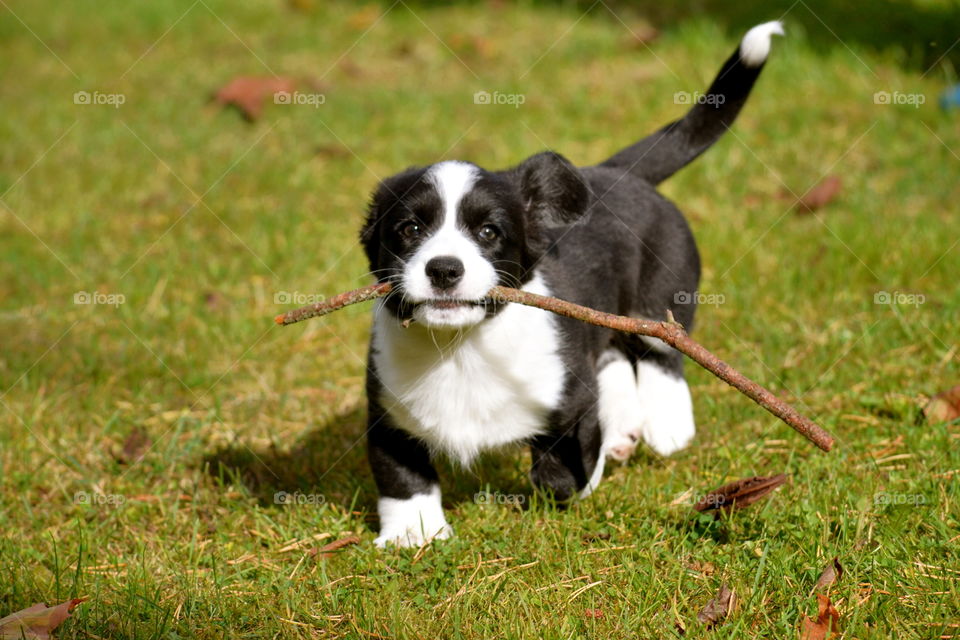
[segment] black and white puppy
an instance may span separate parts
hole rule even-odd
[[[367,377],[369,406],[368,455],[379,491],[381,531],[375,543],[411,546],[453,534],[442,511],[438,477],[430,458],[441,453],[466,466],[483,450],[524,442],[532,448],[532,484],[561,501],[588,495],[601,480],[605,457],[627,459],[641,440],[663,456],[689,445],[696,429],[681,354],[657,340],[631,337],[524,306],[498,303],[485,297],[494,284],[516,287],[617,314],[663,320],[668,309],[687,328],[692,327],[701,264],[692,234],[678,208],[655,191],[655,186],[708,149],[735,120],[768,56],[772,34],[783,34],[780,22],[768,22],[750,29],[707,91],[683,117],[597,165],[578,169],[558,153],[542,152],[507,170],[489,172],[471,163],[451,161],[407,170],[382,182],[373,197],[361,240],[377,280],[394,284],[394,292],[375,307]]]

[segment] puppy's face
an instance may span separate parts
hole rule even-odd
[[[387,298],[385,304],[401,321],[410,318],[428,327],[456,329],[476,324],[497,312],[500,306],[485,297],[494,285],[519,286],[530,278],[530,271],[542,253],[544,232],[549,228],[572,222],[586,211],[589,194],[579,172],[557,154],[539,154],[510,172],[492,173],[464,162],[443,162],[424,168],[413,168],[384,181],[375,193],[361,238],[377,281],[393,283],[397,293]]]

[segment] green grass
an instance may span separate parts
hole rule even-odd
[[[836,451],[824,454],[708,373],[689,368],[700,434],[693,449],[665,460],[643,453],[611,470],[594,496],[563,513],[531,496],[523,451],[490,457],[467,473],[443,468],[445,502],[457,537],[425,550],[375,550],[375,492],[364,458],[363,376],[369,309],[359,307],[283,330],[272,325],[277,293],[328,294],[364,284],[367,267],[355,240],[369,193],[379,178],[413,164],[458,157],[499,169],[549,145],[581,165],[597,161],[683,112],[673,93],[702,91],[740,35],[709,14],[664,23],[651,48],[629,44],[642,13],[560,5],[392,8],[377,24],[377,8],[317,2],[298,12],[282,3],[169,3],[17,2],[0,9],[0,68],[3,72],[0,166],[0,616],[37,602],[92,597],[59,632],[59,638],[370,637],[439,638],[536,637],[680,637],[754,638],[795,638],[801,615],[815,613],[810,592],[824,563],[838,555],[846,571],[833,590],[846,638],[938,638],[957,634],[960,606],[958,428],[918,424],[918,410],[930,395],[960,382],[957,212],[960,127],[934,104],[951,68],[941,65],[921,77],[899,48],[838,41],[799,4],[733,134],[662,188],[690,217],[706,264],[702,293],[723,296],[723,304],[701,307],[696,337],[744,372],[789,398],[837,436]],[[207,102],[212,92],[234,76],[272,72],[320,81],[327,101],[320,107],[271,105],[254,125]],[[762,503],[717,522],[673,501],[741,477],[789,472],[791,483]],[[791,213],[792,202],[827,172],[843,177],[841,196],[814,216]],[[741,604],[718,631],[705,632],[695,617],[723,582],[735,589]],[[282,547],[320,533],[340,537],[356,531],[363,541],[323,561]],[[144,429],[153,443],[139,463],[119,463],[113,455],[135,429]],[[475,504],[474,493],[485,489],[523,496],[529,508]],[[522,107],[474,105],[477,90],[524,94]],[[921,108],[874,104],[875,91],[922,93]],[[76,91],[124,94],[122,107],[74,105]],[[277,491],[323,495],[323,505],[277,506]],[[73,304],[78,291],[125,296],[117,306]],[[923,304],[875,305],[880,291],[923,295]],[[745,17],[752,23],[778,16],[789,4]]]

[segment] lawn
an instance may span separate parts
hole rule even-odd
[[[0,617],[36,603],[90,597],[57,632],[58,638],[755,638],[797,638],[801,616],[815,614],[814,582],[835,556],[846,570],[830,590],[846,638],[960,638],[960,427],[925,424],[919,412],[932,395],[960,383],[959,113],[939,110],[936,96],[953,80],[957,50],[941,39],[959,14],[950,2],[882,2],[862,17],[884,34],[885,15],[918,15],[914,46],[880,37],[822,3],[747,3],[735,11],[704,1],[702,13],[575,3],[418,4],[199,0],[120,3],[3,0],[0,12],[1,121],[0,184]],[[787,398],[836,436],[837,446],[827,455],[738,393],[693,365],[688,368],[699,431],[693,448],[665,460],[641,451],[626,465],[611,466],[595,495],[564,512],[532,495],[523,450],[485,458],[469,471],[443,465],[444,501],[457,537],[422,550],[376,550],[376,493],[364,459],[364,377],[369,305],[281,329],[271,319],[284,309],[370,282],[356,238],[369,194],[379,180],[410,165],[457,158],[500,169],[549,146],[579,164],[595,163],[684,112],[675,93],[703,91],[747,25],[784,16],[788,26],[733,131],[702,158],[662,186],[692,221],[705,266],[696,338],[748,375]],[[313,103],[269,104],[253,123],[210,100],[218,88],[240,75],[290,76]],[[783,473],[790,482],[760,503],[717,519],[691,510],[691,499],[734,479]],[[794,202],[828,175],[842,179],[840,194],[814,213],[797,213]],[[717,629],[708,631],[696,616],[724,583],[739,602]],[[513,104],[476,104],[477,91],[516,97]],[[353,534],[360,540],[326,556],[315,549]]]

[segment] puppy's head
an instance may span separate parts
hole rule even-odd
[[[360,238],[378,282],[391,282],[397,291],[384,303],[401,321],[410,318],[430,328],[460,328],[476,324],[500,310],[498,305],[484,298],[494,285],[519,286],[531,278],[534,265],[548,247],[552,231],[583,218],[590,204],[590,192],[579,171],[561,156],[546,151],[505,172],[489,172],[466,162],[447,161],[423,168],[412,168],[381,182],[373,197]]]

